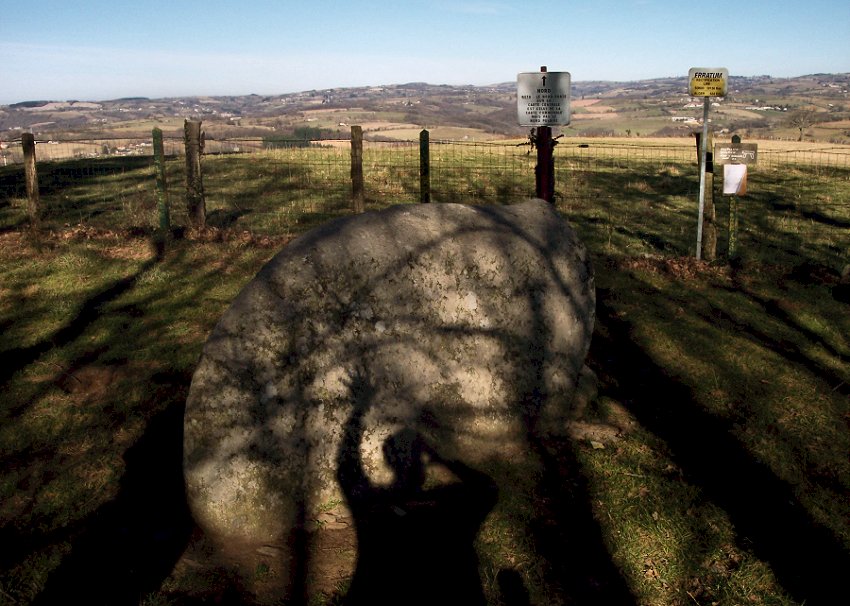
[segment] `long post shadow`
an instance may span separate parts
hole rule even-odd
[[[577,457],[574,444],[568,439],[560,439],[538,431],[539,415],[550,394],[546,393],[543,372],[548,354],[541,302],[535,293],[534,287],[529,294],[533,325],[529,338],[530,351],[536,356],[530,363],[535,372],[521,403],[529,445],[542,462],[542,476],[538,489],[540,493],[536,503],[538,508],[533,535],[538,553],[544,556],[550,567],[549,584],[557,589],[568,603],[581,604],[603,604],[615,606],[635,606],[636,600],[622,575],[613,562],[604,542],[601,529],[593,514],[588,483]],[[519,385],[523,378],[516,377]]]
[[[183,425],[184,402],[190,378],[183,374],[163,373],[155,377],[155,394],[169,393],[169,406],[150,421],[144,435],[125,454],[126,469],[116,498],[105,504],[83,521],[80,527],[68,534],[73,548],[48,579],[46,586],[33,604],[46,606],[59,603],[118,604],[136,605],[148,594],[157,590],[171,571],[187,545],[194,527],[186,502],[182,469]]]
[[[64,326],[58,329],[51,335],[32,345],[10,349],[0,353],[0,388],[4,388],[14,374],[32,363],[52,348],[65,346],[80,337],[84,332],[99,316],[103,307],[111,301],[133,288],[141,277],[162,260],[162,249],[158,249],[155,257],[145,262],[136,273],[118,280],[106,288],[88,298],[82,305],[76,316]],[[23,403],[7,412],[12,417],[27,405]]]
[[[729,424],[701,409],[690,388],[669,377],[631,337],[631,324],[618,316],[609,302],[612,293],[599,289],[597,293],[598,323],[606,329],[598,331],[591,348],[591,357],[601,378],[607,375],[616,380],[607,382],[613,397],[630,403],[630,409],[641,424],[667,443],[688,480],[704,490],[706,496],[727,512],[737,532],[739,545],[770,565],[779,582],[794,599],[812,606],[835,604],[836,597],[846,593],[845,578],[850,566],[850,555],[830,530],[812,520],[787,483],[781,480],[764,464],[755,459],[732,434]]]

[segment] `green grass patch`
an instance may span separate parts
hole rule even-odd
[[[818,604],[839,589],[850,543],[850,438],[846,429],[850,411],[850,315],[836,288],[850,248],[850,177],[844,169],[803,166],[783,171],[754,168],[740,214],[740,259],[723,259],[728,201],[717,194],[719,263],[694,262],[697,179],[690,155],[659,158],[657,149],[637,158],[634,150],[593,154],[577,146],[558,157],[558,205],[589,246],[597,271],[598,319],[589,361],[600,380],[600,394],[586,421],[611,430],[604,438],[541,443],[539,468],[514,470],[527,498],[507,499],[489,516],[478,537],[482,586],[490,603],[499,604],[510,588],[533,603],[609,603],[619,597],[636,604]],[[210,230],[181,233],[158,255],[150,240],[156,220],[151,165],[139,159],[54,163],[44,169],[45,228],[35,235],[26,229],[20,174],[12,167],[0,170],[0,356],[2,363],[0,514],[0,601],[13,604],[83,595],[99,603],[183,604],[241,594],[234,578],[175,563],[192,538],[180,481],[182,408],[203,341],[236,294],[287,240],[320,223],[349,213],[348,149],[303,148],[204,158]],[[514,147],[444,145],[431,150],[434,198],[441,201],[512,202],[533,189],[533,157]],[[375,146],[364,153],[368,208],[418,200],[418,149]],[[181,226],[181,159],[168,161],[174,223]],[[260,580],[273,579],[274,567],[266,561],[251,572]],[[334,596],[310,596],[314,603],[336,603],[347,584],[341,580]]]

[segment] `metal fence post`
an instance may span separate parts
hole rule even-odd
[[[702,258],[707,261],[713,261],[716,259],[717,239],[716,210],[714,196],[714,181],[713,168],[709,167],[711,171],[705,174],[706,187],[704,205],[704,217],[702,248]]]
[[[696,251],[696,260],[702,260],[702,254],[703,225],[705,200],[706,182],[707,144],[708,140],[708,120],[710,104],[710,97],[704,97],[703,116],[703,127],[701,137],[699,140],[699,169],[700,181],[698,205],[698,217]]]
[[[170,229],[170,218],[167,188],[163,139],[162,129],[157,128],[152,129],[152,139],[155,169],[156,173],[156,195],[159,218],[159,228],[163,235],[167,233]]]

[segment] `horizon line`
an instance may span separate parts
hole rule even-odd
[[[137,99],[150,101],[205,97],[214,98],[237,97],[279,97],[309,93],[340,90],[349,90],[417,85],[440,87],[468,88],[487,88],[500,87],[513,84],[512,80],[481,85],[468,83],[464,84],[435,83],[424,81],[412,81],[410,82],[389,83],[366,85],[332,87],[319,89],[315,88],[279,93],[265,93],[211,94],[199,93],[151,97],[143,95],[130,95],[118,97],[96,99],[84,98],[33,98],[10,102],[0,102],[0,107],[7,107],[27,103],[94,102],[110,102]],[[670,75],[632,80],[604,79],[594,79],[572,80],[571,85],[591,83],[627,84],[667,80],[688,79],[687,75]],[[815,72],[793,76],[773,76],[769,74],[739,75],[729,75],[729,80],[738,79],[767,78],[778,80],[789,80],[819,76],[849,76],[850,72]]]

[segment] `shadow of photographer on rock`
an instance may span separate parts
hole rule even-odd
[[[411,604],[460,604],[472,606],[485,603],[478,570],[474,541],[482,523],[497,501],[498,489],[490,477],[458,461],[444,459],[414,429],[404,428],[387,438],[383,445],[383,454],[394,475],[394,481],[386,486],[372,484],[364,468],[360,448],[364,433],[364,418],[372,403],[373,389],[361,376],[351,379],[354,408],[346,426],[338,457],[338,479],[356,524],[358,553],[355,571],[345,603],[350,605]],[[452,473],[458,481],[425,489],[426,475],[430,466],[440,466]]]

